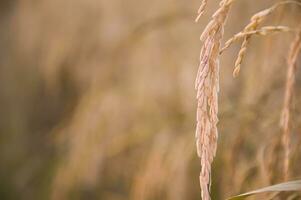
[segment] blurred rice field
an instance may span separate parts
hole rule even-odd
[[[199,177],[200,163],[196,153],[194,133],[196,104],[194,82],[198,66],[200,45],[199,36],[218,5],[218,0],[209,1],[208,9],[198,24],[194,23],[199,1],[174,0],[100,0],[0,0],[0,7],[0,166],[0,200],[7,200],[155,200],[200,200]],[[265,37],[257,36],[252,39],[239,77],[233,79],[232,72],[236,56],[240,47],[238,42],[222,55],[220,79],[221,78],[219,135],[218,154],[213,164],[212,199],[219,199],[281,181],[282,162],[281,133],[279,122],[283,99],[286,68],[286,57],[293,34],[283,33]],[[292,138],[291,179],[301,178],[301,107],[301,63],[299,58],[294,101]],[[240,31],[248,22],[253,14],[273,4],[276,0],[236,1],[225,29],[225,40]],[[301,9],[296,6],[285,6],[269,17],[267,24],[297,26],[301,20]]]

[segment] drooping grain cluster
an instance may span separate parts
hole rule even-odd
[[[195,85],[197,92],[197,99],[198,101],[197,114],[196,142],[198,155],[201,159],[201,163],[200,184],[202,192],[202,200],[210,200],[211,166],[214,157],[216,153],[218,133],[217,129],[218,117],[218,103],[219,81],[219,55],[239,39],[243,39],[241,47],[236,60],[233,75],[235,77],[239,74],[242,62],[245,56],[248,44],[253,35],[266,35],[281,32],[295,31],[287,26],[268,26],[260,27],[268,16],[274,12],[279,6],[289,4],[295,4],[301,6],[300,2],[291,0],[279,2],[275,4],[271,7],[263,10],[253,15],[249,22],[242,31],[236,34],[226,42],[222,49],[220,44],[224,34],[224,27],[226,19],[229,13],[230,8],[234,0],[221,0],[219,9],[212,15],[212,18],[201,35],[200,39],[203,43],[200,56],[200,63]],[[296,39],[292,45],[288,61],[289,67],[287,77],[285,98],[282,119],[283,136],[282,141],[285,150],[284,171],[285,177],[288,178],[289,160],[289,156],[290,132],[289,128],[290,120],[290,108],[293,90],[296,66],[296,59],[301,47],[301,36],[299,31]],[[207,0],[203,0],[198,11],[198,15],[195,21],[198,21],[204,12],[205,8],[207,4]]]
[[[197,115],[196,142],[198,155],[201,159],[200,185],[202,192],[202,200],[210,200],[209,188],[210,190],[211,164],[216,153],[218,132],[217,130],[218,116],[217,117],[218,109],[219,76],[219,53],[221,44],[221,40],[223,36],[225,22],[233,0],[221,0],[219,8],[213,15],[211,20],[205,29],[200,38],[203,43],[200,56],[200,63],[195,85],[197,92],[197,98],[198,102]],[[201,6],[199,13],[202,14],[206,1],[204,1]]]
[[[247,46],[249,43],[252,36],[260,33],[264,35],[271,33],[282,31],[288,31],[288,29],[286,28],[279,29],[279,27],[274,27],[272,26],[265,30],[261,29],[257,31],[258,28],[270,14],[272,14],[279,6],[289,4],[296,4],[300,6],[301,6],[301,3],[296,1],[292,1],[288,1],[278,2],[271,7],[263,10],[257,13],[252,16],[250,22],[242,31],[235,35],[227,41],[225,47],[222,48],[221,53],[225,50],[234,42],[239,38],[243,37],[244,39],[239,52],[237,58],[235,62],[235,67],[233,72],[233,76],[235,77],[239,74],[242,62],[245,56],[247,50]]]
[[[284,101],[281,120],[281,126],[283,130],[282,141],[282,143],[284,151],[284,159],[283,170],[284,180],[288,180],[289,176],[290,160],[290,139],[291,133],[290,129],[291,117],[291,109],[292,99],[294,91],[295,80],[296,70],[296,61],[301,49],[301,27],[299,31],[296,35],[296,39],[292,42],[290,50],[288,57],[288,66],[286,79],[286,83]]]

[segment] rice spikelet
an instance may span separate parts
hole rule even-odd
[[[208,0],[202,0],[201,4],[198,10],[198,15],[195,20],[197,22],[198,22],[200,18],[203,14],[205,10],[206,6],[208,2]]]

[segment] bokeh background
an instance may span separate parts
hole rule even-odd
[[[7,200],[159,200],[200,200],[199,177],[200,163],[196,154],[194,134],[196,105],[194,82],[198,66],[200,45],[199,36],[218,4],[217,0],[210,0],[205,14],[197,25],[194,20],[200,2],[196,0],[40,0],[0,0],[0,200]],[[241,44],[237,43],[222,55],[221,72],[220,113],[218,154],[213,165],[212,199],[223,199],[232,195],[281,181],[282,160],[281,135],[279,123],[284,91],[287,52],[294,35],[290,32],[265,37],[257,36],[252,39],[239,78],[232,78],[233,66]],[[235,2],[225,29],[225,39],[241,30],[253,14],[277,2],[273,0],[244,0]],[[301,73],[298,69],[294,99],[291,179],[300,178],[301,154],[301,119],[300,115]],[[301,9],[296,6],[283,6],[264,23],[297,27],[301,20]]]

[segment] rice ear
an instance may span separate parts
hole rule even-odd
[[[294,4],[300,6],[301,6],[301,3],[297,1],[290,0],[286,1],[285,1],[279,2],[270,7],[259,12],[258,12],[251,17],[249,24],[246,25],[244,29],[233,37],[228,40],[227,41],[224,47],[222,48],[220,53],[221,53],[231,46],[238,38],[243,37],[244,39],[237,57],[233,73],[234,77],[238,76],[241,66],[241,65],[246,53],[247,47],[252,36],[256,34],[260,34],[262,35],[270,33],[281,30],[277,28],[274,28],[274,30],[268,30],[256,31],[258,28],[270,14],[271,14],[280,6],[290,4]],[[282,29],[282,31],[286,31],[288,30]]]
[[[209,195],[211,179],[211,164],[216,153],[218,133],[217,134],[218,112],[218,103],[219,81],[219,55],[222,37],[223,39],[224,26],[233,0],[221,0],[219,9],[212,15],[212,18],[204,30],[200,38],[203,43],[200,55],[200,63],[195,85],[197,92],[197,99],[198,103],[197,110],[197,118],[196,141],[198,156],[200,157],[201,163],[200,184],[202,192],[202,200],[210,200],[210,193]]]

